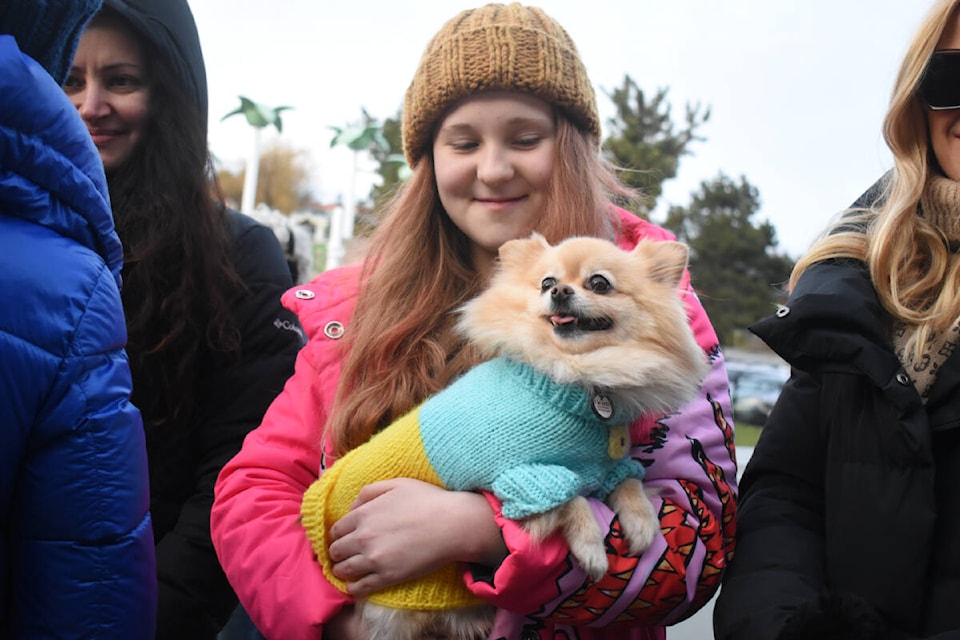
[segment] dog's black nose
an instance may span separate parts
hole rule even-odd
[[[575,293],[573,289],[570,285],[558,284],[551,289],[550,293],[553,300],[559,302],[564,301]]]

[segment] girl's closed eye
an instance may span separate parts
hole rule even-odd
[[[479,142],[472,139],[461,139],[457,140],[452,140],[447,144],[457,152],[467,152],[472,151],[479,147]]]
[[[520,136],[515,140],[514,145],[520,148],[531,148],[535,147],[543,140],[543,136],[539,134],[532,134]]]

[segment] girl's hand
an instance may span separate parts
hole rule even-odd
[[[506,549],[489,505],[484,497],[475,493],[449,491],[428,483],[405,478],[377,482],[363,488],[347,514],[331,527],[329,552],[334,575],[348,583],[350,595],[360,598],[385,587],[425,575],[451,562],[471,562],[496,566],[506,555]]]

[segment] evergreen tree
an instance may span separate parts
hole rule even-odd
[[[771,313],[776,303],[784,301],[783,287],[794,264],[788,256],[776,252],[777,242],[775,229],[769,221],[754,222],[753,218],[760,206],[759,191],[742,176],[738,183],[721,172],[716,179],[702,182],[698,191],[691,194],[691,202],[687,207],[675,206],[670,208],[664,226],[672,231],[690,247],[690,267],[693,283],[723,345],[733,346],[736,334],[753,322]]]
[[[388,144],[388,148],[371,148],[371,156],[378,164],[377,173],[381,179],[379,184],[374,184],[369,197],[374,204],[374,210],[379,210],[384,201],[390,197],[396,189],[409,175],[409,170],[403,158],[401,127],[401,114],[397,113],[396,117],[384,119],[381,129],[381,133]]]
[[[665,181],[676,177],[680,158],[690,153],[691,142],[704,140],[696,132],[710,118],[710,108],[701,111],[701,105],[686,105],[683,126],[678,129],[672,118],[671,107],[667,99],[668,88],[660,88],[649,101],[645,93],[630,76],[626,74],[622,86],[607,94],[616,108],[616,115],[606,121],[611,132],[602,145],[607,158],[620,168],[627,169],[620,174],[623,181],[642,192],[647,198],[646,206],[638,214],[648,218],[662,192],[662,186]]]
[[[354,166],[351,180],[355,181],[359,170],[357,153],[366,152],[378,165],[377,173],[383,177],[391,165],[398,164],[397,175],[400,180],[407,178],[404,172],[406,165],[402,155],[391,153],[391,144],[385,136],[383,127],[369,114],[365,108],[361,108],[363,120],[358,124],[351,124],[345,127],[329,126],[335,133],[329,146],[344,145],[354,152]],[[345,237],[353,238],[359,225],[365,229],[377,224],[373,216],[368,215],[369,208],[364,202],[354,202],[352,198],[353,189],[352,181],[345,209],[347,213],[344,222],[347,233]],[[369,197],[377,198],[373,190]]]

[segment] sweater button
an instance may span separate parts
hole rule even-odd
[[[314,299],[315,295],[312,291],[304,289],[298,289],[295,293],[295,297],[299,299],[306,300]]]
[[[897,382],[905,386],[911,384],[911,379],[906,373],[901,371],[902,372],[897,373],[896,378]]]
[[[779,318],[783,318],[790,314],[790,308],[785,305],[778,305],[775,315]]]
[[[330,321],[324,327],[323,332],[328,338],[336,340],[341,338],[344,333],[344,328],[341,322],[337,321]]]

